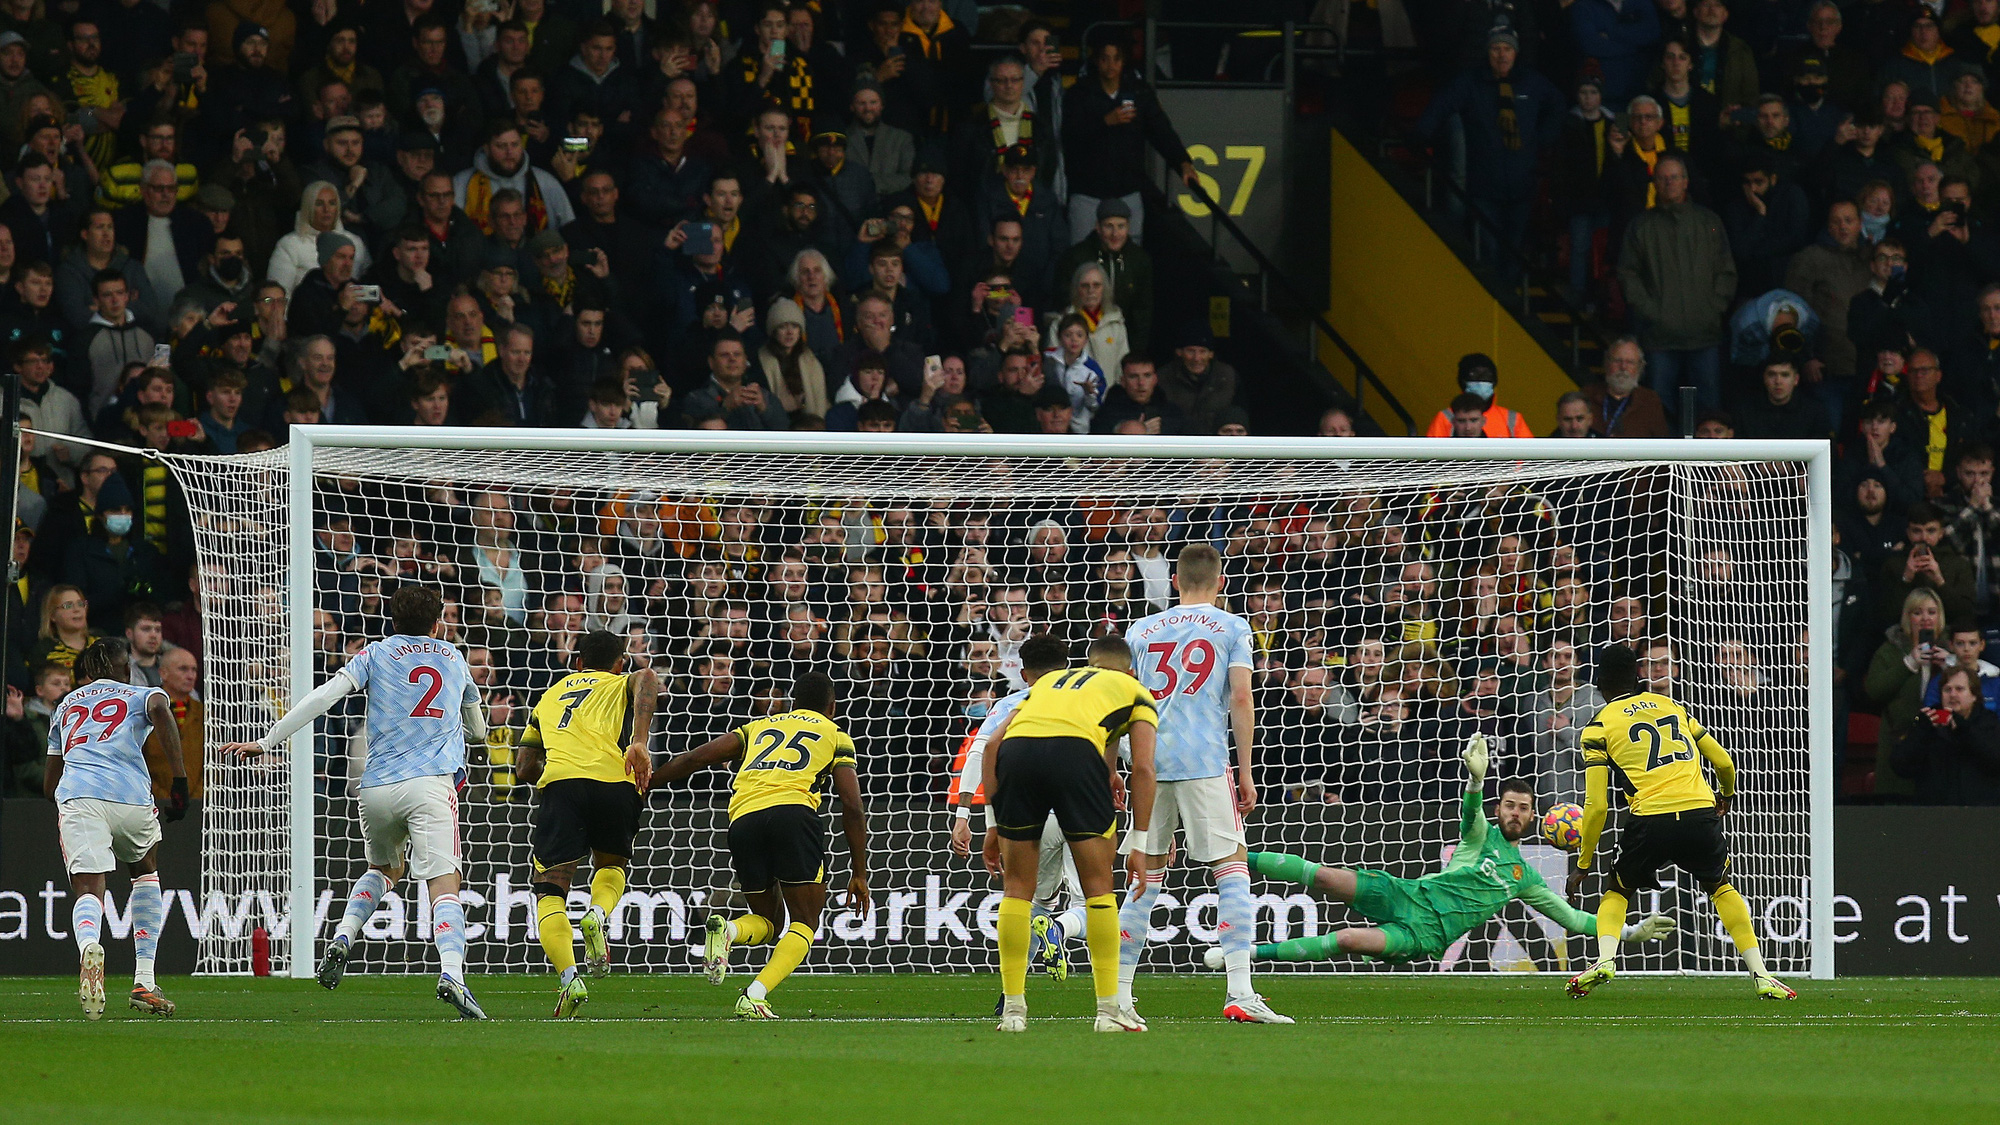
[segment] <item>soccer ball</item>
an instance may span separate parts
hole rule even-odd
[[[1564,803],[1553,806],[1544,815],[1541,822],[1541,834],[1546,842],[1564,851],[1575,851],[1580,846],[1583,810],[1575,804]]]

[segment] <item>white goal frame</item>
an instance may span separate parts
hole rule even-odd
[[[1075,457],[1341,460],[1656,462],[1664,463],[1789,462],[1806,466],[1807,502],[1809,771],[1809,924],[1812,978],[1831,979],[1834,974],[1833,898],[1833,667],[1831,449],[1826,441],[1645,439],[1641,440],[1214,437],[1046,437],[1038,435],[769,434],[717,431],[435,428],[309,425],[292,427],[289,452],[288,604],[309,607],[314,599],[313,454],[323,448],[647,453]],[[309,979],[314,971],[316,841],[311,727],[294,736],[289,755],[291,887],[288,899],[290,974]],[[291,612],[288,623],[291,652],[312,652],[313,614]],[[300,699],[314,688],[312,660],[292,660],[289,669],[291,698]]]

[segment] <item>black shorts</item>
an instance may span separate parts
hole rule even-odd
[[[729,824],[728,844],[739,886],[745,893],[767,890],[774,884],[807,884],[824,882],[825,844],[824,826],[819,811],[801,804],[780,804],[744,814]]]
[[[1657,889],[1657,871],[1667,866],[1677,866],[1702,884],[1717,884],[1727,879],[1728,851],[1717,813],[1711,808],[1627,818],[1612,871],[1623,887],[1633,891]]]
[[[1051,812],[1067,839],[1074,841],[1109,835],[1117,820],[1104,755],[1093,743],[1081,737],[1060,736],[1052,737],[1007,737],[1001,744],[995,764],[996,788],[989,811],[1001,837],[1012,840],[1039,840]]]
[[[631,782],[609,782],[585,778],[566,778],[548,783],[540,789],[532,820],[531,845],[535,864],[542,870],[584,859],[594,852],[630,858],[644,800]]]

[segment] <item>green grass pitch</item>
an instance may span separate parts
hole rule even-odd
[[[591,983],[592,998],[576,1022],[550,1022],[551,977],[514,975],[473,979],[491,1022],[455,1023],[425,977],[350,976],[335,994],[292,980],[170,979],[161,982],[181,1012],[167,1021],[124,1010],[121,984],[102,1023],[80,1017],[71,978],[0,978],[0,1122],[484,1123],[691,1121],[811,1125],[827,1122],[1366,1122],[1753,1122],[1768,1125],[1855,1121],[2000,1122],[2000,979],[1797,981],[1801,998],[1788,1004],[1753,1001],[1742,979],[1621,978],[1583,1002],[1567,1000],[1556,975],[1264,977],[1261,988],[1297,1027],[1242,1027],[1220,1021],[1217,977],[1141,977],[1139,999],[1153,1029],[1146,1035],[1094,1035],[1087,975],[1030,982],[1030,1033],[1003,1037],[990,1028],[997,977],[965,975],[800,975],[774,995],[781,1023],[739,1023],[726,1018],[736,993],[686,976],[617,975]]]

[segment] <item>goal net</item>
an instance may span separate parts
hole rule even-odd
[[[543,971],[529,886],[533,791],[513,776],[514,749],[538,693],[563,674],[584,631],[613,629],[663,683],[651,739],[656,761],[786,706],[789,683],[806,669],[833,675],[869,806],[874,904],[867,912],[830,906],[808,970],[991,970],[998,885],[950,847],[958,754],[986,708],[1017,685],[1019,643],[1044,630],[1080,643],[1171,604],[1170,560],[1183,542],[1210,541],[1225,555],[1225,604],[1254,627],[1259,806],[1247,821],[1250,846],[1413,877],[1440,869],[1455,842],[1461,743],[1476,730],[1494,745],[1492,777],[1531,779],[1540,807],[1582,800],[1578,734],[1601,701],[1588,683],[1594,654],[1609,643],[1645,644],[1647,678],[1680,698],[1736,757],[1741,792],[1728,819],[1733,881],[1749,901],[1773,971],[1830,973],[1829,754],[1811,719],[1821,637],[1809,635],[1820,497],[1806,443],[1507,443],[1403,442],[1166,439],[1143,445],[714,435],[307,428],[290,450],[226,459],[173,458],[193,508],[204,578],[209,744],[257,737],[293,700],[386,630],[387,597],[407,581],[443,589],[448,638],[464,648],[491,718],[460,803],[471,970]],[[307,973],[364,864],[355,790],[368,749],[364,701],[354,697],[268,761],[208,763],[203,897],[234,906],[200,941],[202,972],[245,973],[256,919],[273,933],[277,972]],[[650,795],[624,901],[610,923],[615,964],[634,971],[693,971],[704,912],[741,906],[723,841],[728,773],[715,769]],[[1699,889],[1671,870],[1634,908],[1669,912],[1682,928],[1668,943],[1627,949],[1632,970],[1733,973],[1739,962]],[[1421,970],[1567,969],[1586,949],[1519,903]],[[1216,935],[1210,876],[1177,864],[1155,915],[1148,970],[1194,970]],[[405,881],[367,925],[355,962],[363,972],[433,971],[425,893]],[[1299,888],[1260,882],[1259,940],[1316,934],[1357,918]],[[1559,889],[1566,857],[1531,839],[1522,855]],[[829,881],[845,884],[845,843],[829,821]],[[1355,960],[1271,969],[1392,971]]]

